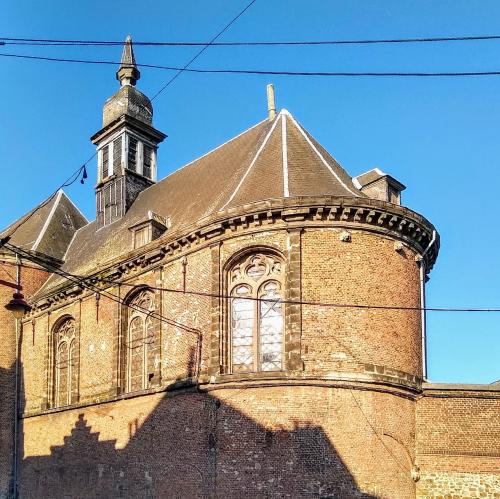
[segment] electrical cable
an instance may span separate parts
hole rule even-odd
[[[210,46],[246,12],[255,2],[257,0],[251,0],[251,2],[242,10],[219,32],[199,51],[185,64],[183,68],[179,69],[177,73],[170,78],[154,95],[151,99],[151,101],[155,100],[161,93],[179,77],[181,73],[187,69],[206,49]]]
[[[169,324],[199,335],[201,333],[198,329],[190,327],[151,311],[143,307],[129,303],[112,293],[87,282],[84,278],[68,273],[62,270],[55,265],[51,264],[45,260],[37,257],[29,252],[7,242],[5,246],[13,252],[39,265],[48,271],[56,274],[93,292],[104,296],[120,304],[141,312],[146,313],[147,315],[160,320]]]
[[[182,290],[164,287],[148,285],[149,290],[161,291],[184,295],[191,295],[229,300],[237,298],[239,299],[258,302],[275,303],[312,306],[326,308],[348,308],[366,310],[420,311],[441,312],[478,312],[480,313],[491,312],[500,313],[500,308],[475,308],[471,307],[467,308],[453,307],[423,307],[387,305],[376,305],[354,304],[323,302],[304,300],[276,299],[260,298],[245,296],[238,297],[231,295],[197,291]],[[88,281],[96,280],[95,277],[86,277],[73,274],[57,268],[57,272],[60,276],[70,278],[86,285]],[[44,262],[25,250],[9,243],[5,245],[14,252],[19,251],[37,263]],[[139,285],[130,283],[106,279],[101,280],[111,286],[137,287]],[[96,288],[97,291],[102,288]]]
[[[251,301],[262,302],[304,305],[328,308],[345,308],[364,309],[406,311],[422,311],[422,310],[434,312],[500,312],[500,308],[470,308],[448,307],[420,307],[398,306],[372,305],[335,303],[313,301],[278,299],[270,299],[240,296],[227,295],[198,291],[181,290],[155,286],[148,286],[153,290],[169,292],[179,294],[189,294],[208,297],[226,299],[233,299],[237,298]],[[108,284],[134,287],[136,284],[103,279]]]
[[[87,164],[95,157],[97,153],[94,153],[87,161],[74,172],[44,201],[19,221],[13,228],[9,227],[6,229],[9,233],[0,239],[0,248],[6,244],[12,237],[19,228],[30,220],[38,211],[49,203],[56,196],[60,189],[70,186],[80,178],[80,182],[83,184],[88,177],[86,169]]]
[[[171,71],[196,73],[207,74],[228,74],[261,75],[288,76],[317,77],[469,77],[492,76],[500,76],[500,70],[484,71],[450,72],[398,72],[394,71],[390,72],[325,72],[291,71],[255,70],[219,69],[207,69],[167,66],[151,64],[137,63],[136,66],[141,67]],[[56,58],[40,56],[33,56],[22,54],[12,54],[0,53],[0,57],[6,57],[37,60],[57,62],[86,64],[107,65],[119,66],[120,62],[113,61],[99,60]],[[151,100],[160,94],[158,93]]]
[[[222,42],[202,42],[164,41],[133,41],[134,45],[141,46],[166,46],[171,47],[202,46],[227,47],[250,46],[310,46],[333,45],[356,45],[379,44],[433,43],[475,41],[485,41],[500,40],[500,35],[479,35],[474,36],[434,37],[396,38],[379,39],[335,40],[277,41],[244,41]],[[11,45],[15,45],[48,46],[52,45],[59,46],[118,46],[123,45],[123,41],[111,41],[56,39],[16,38],[0,37],[0,44]]]

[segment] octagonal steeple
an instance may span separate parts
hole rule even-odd
[[[130,34],[125,41],[120,66],[115,76],[120,83],[120,89],[105,102],[103,109],[103,128],[90,138],[98,150],[98,181],[96,187],[97,227],[100,228],[110,224],[119,219],[126,213],[141,191],[153,184],[156,180],[156,157],[158,145],[167,136],[152,126],[153,109],[150,99],[135,87],[140,75],[135,58]]]

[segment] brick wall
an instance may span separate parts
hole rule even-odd
[[[0,353],[0,498],[8,497],[12,489],[14,437],[15,378],[16,364],[16,343],[15,322],[11,313],[3,307],[12,299],[13,289],[0,285],[0,338],[1,342]],[[25,297],[29,297],[48,278],[46,273],[30,267],[23,267],[21,271],[21,283]],[[16,266],[10,255],[0,256],[0,279],[14,283],[16,282]]]
[[[227,374],[224,353],[227,336],[227,305],[224,299],[165,291],[155,291],[157,312],[163,317],[155,323],[161,372],[149,389],[137,395],[123,393],[123,356],[120,347],[126,329],[128,309],[105,296],[108,292],[127,300],[135,285],[159,286],[177,291],[227,292],[226,270],[236,256],[250,249],[278,252],[285,264],[286,298],[352,304],[419,306],[418,268],[412,251],[395,252],[394,240],[353,229],[349,243],[341,240],[342,229],[294,228],[235,234],[228,239],[179,256],[154,270],[130,277],[128,283],[99,294],[85,293],[35,316],[24,329],[22,349],[25,405],[22,488],[24,496],[76,496],[85,486],[104,496],[140,497],[178,495],[182,497],[330,496],[357,497],[413,497],[415,488],[411,477],[415,432],[414,398],[420,372],[419,313],[412,311],[373,311],[285,304],[286,372],[237,375]],[[67,315],[75,319],[80,334],[79,399],[74,408],[51,408],[51,337],[54,326]],[[201,392],[189,387],[199,374]]]
[[[500,387],[492,385],[438,385],[428,384],[417,404],[417,462],[421,472],[421,479],[417,485],[418,497],[436,497],[448,494],[459,497],[497,497],[500,493]]]
[[[306,230],[302,236],[302,287],[304,300],[330,303],[384,306],[418,307],[420,303],[419,290],[419,269],[414,259],[415,254],[407,248],[400,252],[395,252],[393,240],[358,231],[352,231],[348,242],[341,241],[342,229],[323,229],[319,230]],[[367,364],[403,372],[421,377],[420,312],[411,310],[335,308],[303,306],[303,324],[302,347],[306,370],[316,372],[365,370]]]
[[[410,475],[411,462],[405,447],[411,444],[414,430],[413,401],[389,394],[329,387],[239,387],[212,390],[207,393],[179,391],[174,393],[146,395],[116,402],[24,419],[25,451],[20,491],[22,497],[80,497],[83,491],[93,497],[265,497],[414,497],[414,483]],[[377,437],[368,420],[381,436]]]

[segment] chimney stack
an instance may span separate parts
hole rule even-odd
[[[274,90],[274,85],[272,84],[268,84],[267,86],[267,90],[268,112],[268,117],[271,122],[275,117],[276,115],[275,97]]]

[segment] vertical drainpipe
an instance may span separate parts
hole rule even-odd
[[[19,343],[19,339],[21,320],[16,318],[15,321],[15,338],[16,336],[15,347],[16,354],[15,363],[15,383],[14,406],[14,431],[13,474],[13,498],[17,499],[18,495],[18,436],[18,429],[19,419],[18,415],[19,409],[19,364],[20,360]],[[21,275],[21,263],[18,255],[16,253],[16,284],[20,287]]]
[[[427,380],[427,348],[426,325],[426,306],[425,283],[426,270],[425,263],[425,257],[428,252],[436,240],[436,231],[434,228],[430,242],[420,257],[420,296],[421,318],[422,356],[422,365],[423,379]]]

